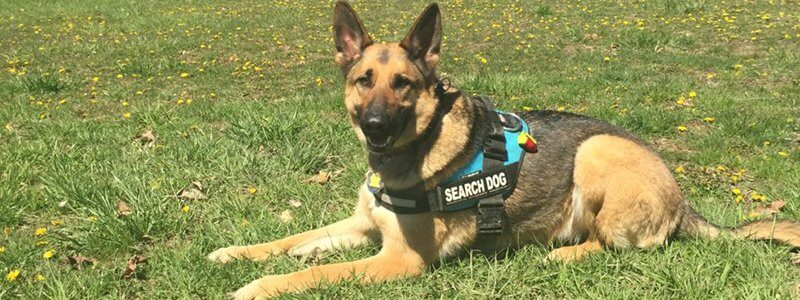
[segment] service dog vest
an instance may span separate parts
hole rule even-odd
[[[398,191],[385,188],[379,176],[370,172],[367,173],[366,185],[371,193],[375,196],[376,204],[400,214],[408,214],[439,211],[444,212],[453,212],[479,206],[479,230],[482,222],[502,231],[503,201],[511,195],[515,189],[520,169],[525,153],[535,153],[537,149],[536,142],[530,134],[527,123],[516,115],[492,109],[487,119],[490,124],[491,131],[484,141],[482,146],[467,164],[433,189],[427,190],[416,188]],[[491,104],[491,99],[484,100]]]

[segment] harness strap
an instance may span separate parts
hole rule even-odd
[[[504,162],[508,160],[508,154],[506,150],[506,141],[503,126],[497,112],[495,111],[493,102],[487,97],[481,97],[479,98],[485,102],[489,112],[487,118],[489,121],[490,131],[484,142],[483,148],[484,154],[484,170],[497,168],[503,166]]]
[[[490,125],[490,131],[483,145],[484,156],[483,167],[483,172],[503,166],[508,157],[506,149],[506,140],[503,125],[497,112],[495,112],[493,101],[487,97],[479,97],[485,102],[489,112],[487,117]],[[503,233],[505,220],[504,195],[498,194],[483,198],[478,201],[477,229],[478,239],[486,239],[495,237]]]
[[[477,238],[483,245],[497,245],[506,228],[506,216],[504,202],[514,191],[525,152],[536,152],[523,147],[518,137],[527,136],[535,146],[535,142],[528,134],[528,128],[524,121],[515,115],[496,111],[491,98],[479,96],[478,100],[483,101],[487,111],[484,120],[488,122],[487,134],[483,141],[482,148],[466,166],[438,185],[435,189],[427,190],[423,183],[401,190],[393,190],[385,187],[377,175],[368,172],[367,187],[375,197],[377,205],[399,214],[410,214],[441,211],[450,212],[471,208],[477,208]],[[426,134],[430,134],[431,129],[437,127],[440,119],[450,107],[440,105],[437,109],[437,126],[430,126],[426,130]],[[436,86],[437,94],[443,91],[445,85],[441,82]],[[518,159],[513,162],[509,161],[509,156]],[[483,251],[491,252],[491,246]],[[515,141],[507,141],[508,137]],[[518,143],[520,148],[515,148]]]

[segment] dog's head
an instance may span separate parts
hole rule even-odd
[[[333,31],[336,50],[335,61],[340,67],[345,78],[345,105],[356,133],[371,153],[386,153],[412,142],[421,136],[434,117],[438,100],[435,96],[436,79],[435,68],[438,62],[442,39],[441,15],[438,6],[434,4],[429,5],[418,18],[403,40],[398,43],[373,43],[363,24],[349,4],[340,0],[335,6]]]

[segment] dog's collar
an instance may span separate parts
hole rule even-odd
[[[481,149],[461,168],[434,188],[427,190],[421,183],[411,188],[400,190],[393,190],[385,187],[378,174],[367,172],[366,184],[370,192],[375,196],[377,204],[397,213],[406,214],[442,211],[451,212],[475,207],[481,199],[501,195],[503,200],[513,193],[517,180],[521,163],[526,152],[536,152],[536,143],[530,135],[528,125],[516,115],[490,109],[489,120],[492,130],[485,140]],[[488,98],[483,101],[492,102]]]

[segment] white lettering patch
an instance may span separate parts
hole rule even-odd
[[[503,189],[507,187],[508,183],[505,172],[501,172],[485,177],[480,177],[473,180],[462,183],[455,186],[449,187],[444,190],[445,201],[449,203],[479,196]]]

